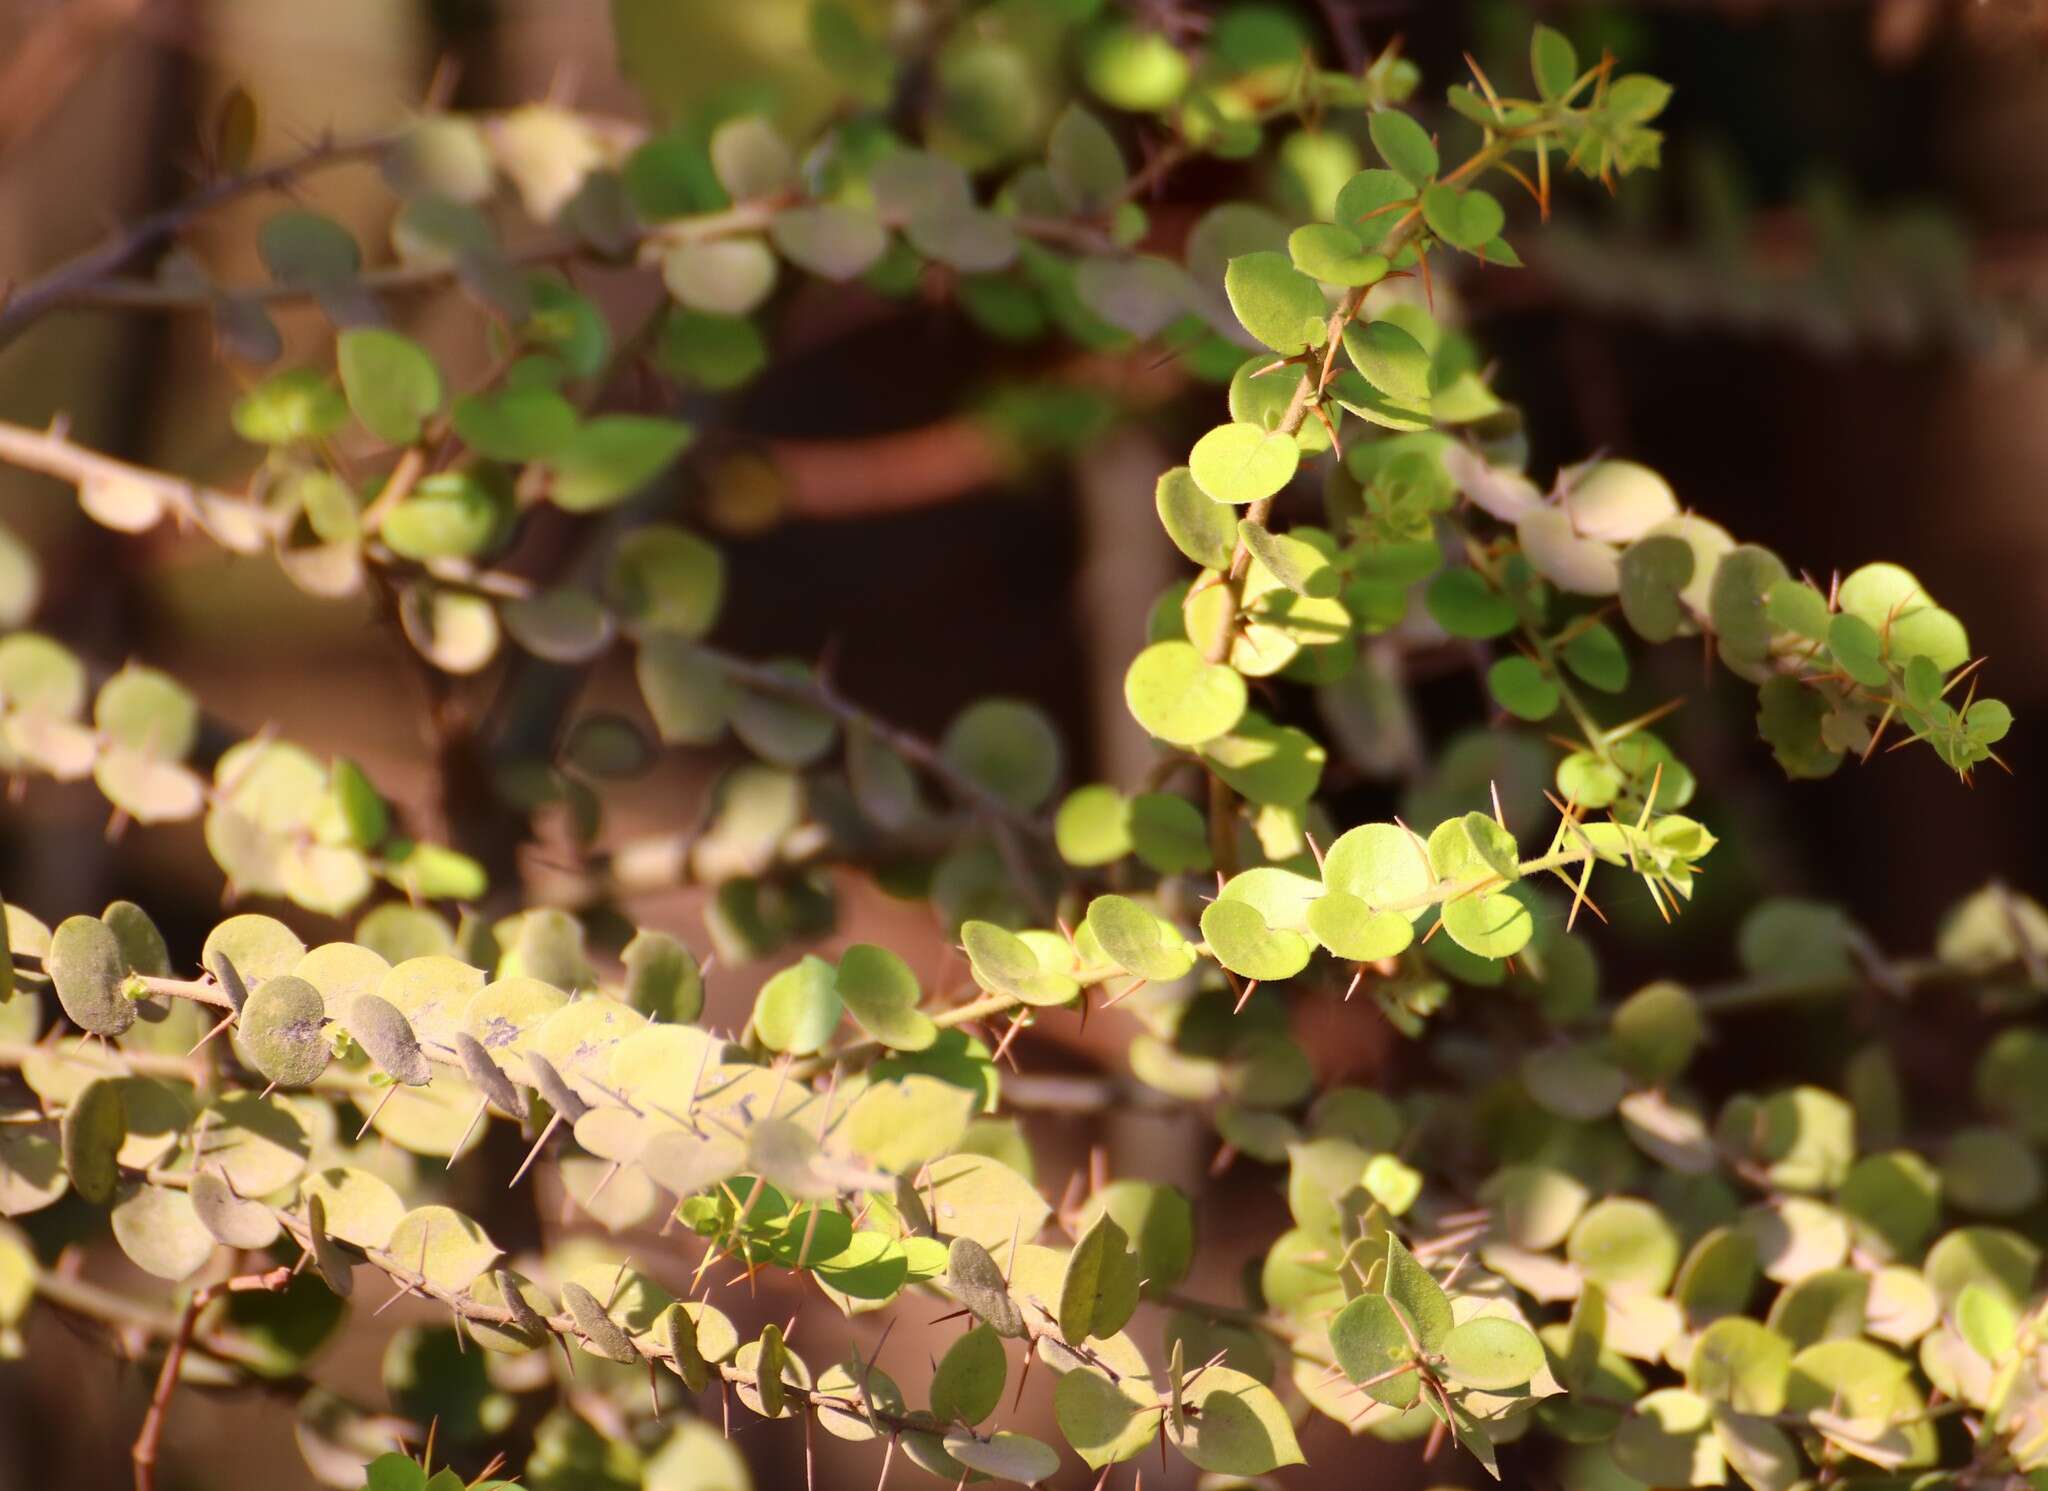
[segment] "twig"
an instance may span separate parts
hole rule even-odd
[[[147,1412],[131,1451],[135,1472],[136,1491],[154,1491],[157,1456],[170,1402],[201,1312],[218,1297],[232,1292],[273,1291],[283,1288],[293,1276],[290,1268],[281,1266],[262,1274],[239,1276],[196,1290],[188,1301],[163,1361]]]
[[[301,153],[258,170],[217,180],[187,198],[114,232],[99,244],[19,288],[0,308],[0,347],[4,347],[50,310],[84,295],[206,213],[240,197],[281,188],[319,167],[373,155],[391,146],[401,137],[393,132],[347,141],[325,136]]]
[[[273,513],[243,497],[105,455],[73,442],[61,421],[43,430],[0,420],[0,460],[80,486],[95,482],[120,483],[148,488],[181,520],[201,529],[224,547],[242,553],[250,546],[237,535],[220,526],[220,518],[230,515],[261,542],[277,536],[280,522]]]

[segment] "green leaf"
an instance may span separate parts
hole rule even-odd
[[[1213,428],[1197,441],[1190,454],[1190,471],[1198,488],[1216,502],[1237,505],[1259,501],[1280,492],[1292,480],[1300,460],[1300,447],[1295,438],[1278,430],[1270,431],[1257,424],[1238,422]]]
[[[1228,666],[1208,663],[1189,642],[1171,641],[1156,643],[1139,653],[1125,676],[1125,699],[1135,720],[1152,735],[1171,744],[1194,747],[1228,733],[1244,717],[1248,696],[1243,678]]]
[[[1529,1329],[1509,1319],[1481,1315],[1453,1328],[1441,1342],[1446,1374],[1466,1386],[1487,1391],[1501,1391],[1523,1387],[1546,1366],[1542,1344]]]
[[[1531,65],[1532,75],[1540,96],[1546,100],[1557,100],[1570,91],[1578,76],[1578,65],[1576,52],[1571,42],[1563,33],[1548,25],[1539,24],[1533,29],[1531,41]]]
[[[265,980],[253,990],[237,1021],[239,1047],[269,1081],[283,1088],[309,1087],[327,1068],[330,1053],[325,1030],[325,1002],[320,990],[303,978],[283,973]]]
[[[400,1083],[412,1086],[426,1086],[431,1079],[431,1071],[417,1038],[405,1016],[388,1001],[373,993],[358,994],[350,1005],[344,1021],[348,1032],[375,1062]]]
[[[770,196],[796,185],[796,160],[789,146],[768,120],[752,113],[726,120],[712,132],[707,151],[720,184],[735,203]]]
[[[399,1452],[387,1452],[364,1467],[365,1478],[364,1491],[427,1491],[428,1484],[427,1471],[419,1464]]]
[[[1335,216],[1337,223],[1356,234],[1364,248],[1376,248],[1404,216],[1407,205],[1417,198],[1417,187],[1394,171],[1375,168],[1357,172],[1338,193]]]
[[[1167,1436],[1190,1462],[1202,1470],[1227,1477],[1262,1476],[1283,1466],[1304,1463],[1291,1422],[1272,1391],[1253,1378],[1226,1366],[1210,1367],[1188,1386],[1187,1397],[1192,1412],[1167,1418]]]
[[[1317,282],[1293,267],[1285,255],[1271,251],[1259,251],[1230,259],[1225,275],[1225,292],[1240,323],[1259,341],[1285,357],[1324,345],[1331,308]]]
[[[1306,938],[1291,930],[1272,927],[1258,908],[1244,901],[1220,899],[1211,902],[1201,917],[1202,933],[1216,959],[1225,967],[1245,978],[1262,981],[1288,979],[1299,973],[1307,964],[1313,948]]]
[[[1318,940],[1337,958],[1363,962],[1396,956],[1411,944],[1414,936],[1412,919],[1404,913],[1375,911],[1366,901],[1342,891],[1332,890],[1308,905],[1307,922]]]
[[[1884,660],[1884,643],[1878,632],[1854,614],[1842,613],[1832,617],[1827,628],[1826,641],[1834,660],[1851,679],[1870,688],[1888,689],[1891,682],[1890,672]]]
[[[1423,1350],[1428,1353],[1440,1352],[1453,1324],[1453,1318],[1449,1300],[1430,1272],[1403,1246],[1398,1237],[1389,1232],[1387,1261],[1382,1292],[1399,1307],[1412,1324]]]
[[[1097,117],[1077,104],[1070,104],[1055,122],[1047,144],[1047,163],[1054,186],[1070,211],[1083,217],[1101,214],[1115,205],[1125,190],[1127,174],[1122,154],[1113,136]]]
[[[1010,1291],[1008,1282],[986,1247],[971,1237],[960,1236],[953,1239],[949,1247],[947,1273],[947,1288],[989,1329],[1002,1338],[1020,1338],[1026,1334],[1024,1318]]]
[[[451,1292],[465,1291],[500,1255],[500,1251],[477,1222],[446,1206],[432,1205],[415,1208],[401,1218],[384,1247],[391,1257],[438,1288]]]
[[[843,1131],[848,1146],[884,1169],[905,1173],[956,1148],[966,1134],[977,1098],[973,1092],[935,1077],[913,1073],[891,1081],[873,1083],[864,1090],[847,1113]]]
[[[1236,516],[1230,506],[1213,500],[1196,482],[1189,467],[1179,465],[1162,474],[1156,486],[1155,503],[1162,525],[1173,543],[1191,561],[1206,568],[1225,571],[1232,561],[1237,537]]]
[[[360,250],[347,229],[330,217],[292,207],[271,215],[258,232],[258,251],[273,280],[282,285],[311,288],[339,284],[352,278],[360,268]]]
[[[837,1028],[842,1011],[834,967],[824,959],[807,955],[802,961],[773,975],[762,985],[754,1009],[753,1028],[763,1044],[772,1050],[800,1056],[823,1049]]]
[[[193,1275],[212,1257],[216,1243],[199,1219],[187,1192],[145,1184],[124,1197],[112,1210],[112,1231],[121,1249],[136,1266],[154,1277],[175,1281]]]
[[[1556,712],[1561,702],[1560,692],[1556,684],[1534,660],[1520,655],[1500,658],[1491,665],[1487,674],[1488,690],[1502,708],[1519,719],[1534,722],[1546,719]]]
[[[1412,117],[1397,110],[1383,109],[1371,114],[1369,129],[1372,142],[1389,167],[1407,183],[1412,191],[1418,191],[1434,178],[1439,168],[1438,152],[1427,131]]]
[[[1677,1388],[1664,1388],[1643,1396],[1616,1430],[1612,1451],[1614,1464],[1621,1471],[1651,1485],[1678,1487],[1722,1484],[1726,1479],[1719,1442],[1714,1433],[1708,1403],[1694,1394]]]
[[[1123,896],[1107,895],[1094,898],[1086,912],[1086,924],[1111,960],[1135,977],[1154,982],[1170,982],[1184,976],[1194,966],[1195,951],[1155,914]]]
[[[1608,90],[1605,111],[1609,118],[1624,124],[1638,125],[1646,123],[1662,112],[1672,93],[1671,86],[1658,79],[1644,74],[1629,74],[1617,79]]]
[[[1793,1355],[1792,1343],[1774,1331],[1739,1315],[1712,1322],[1696,1339],[1686,1370],[1688,1385],[1703,1398],[1725,1403],[1738,1412],[1766,1415],[1778,1413],[1784,1404],[1787,1379]]]
[[[1155,1431],[1156,1413],[1149,1412],[1157,1398],[1148,1382],[1126,1376],[1115,1382],[1099,1369],[1084,1366],[1061,1374],[1054,1396],[1055,1417],[1063,1437],[1092,1470],[1134,1457],[1151,1445]]]
[[[659,366],[673,377],[712,392],[726,392],[749,384],[767,365],[768,347],[759,329],[747,318],[677,308],[665,319],[654,356]]]
[[[810,765],[829,751],[837,735],[837,723],[829,713],[800,700],[739,685],[733,692],[729,706],[732,727],[746,745],[765,761],[792,769]],[[811,670],[795,660],[774,660],[766,665],[770,671],[793,684],[811,683]]]
[[[922,995],[914,974],[903,960],[892,951],[869,944],[854,944],[841,956],[835,985],[847,1011],[864,1030],[888,1048],[903,1051],[920,1051],[932,1046],[939,1029],[917,1007]]]
[[[689,531],[665,523],[639,525],[621,539],[609,569],[606,588],[613,605],[623,617],[650,629],[696,639],[709,631],[720,611],[725,592],[724,560],[721,551]]]
[[[2028,1300],[2042,1258],[2039,1247],[2017,1232],[1995,1226],[1962,1227],[1946,1234],[1929,1249],[1921,1269],[1945,1309],[1953,1309],[1962,1292],[1973,1283],[1988,1288],[2008,1303],[2017,1306]]]
[[[1246,518],[1238,523],[1239,538],[1251,555],[1284,588],[1307,599],[1329,599],[1337,594],[1340,583],[1339,571],[1323,548],[1292,534],[1277,534]],[[1320,536],[1317,530],[1303,530]]]
[[[1580,1217],[1567,1240],[1566,1256],[1589,1280],[1611,1289],[1639,1288],[1660,1293],[1669,1283],[1679,1259],[1679,1241],[1669,1222],[1654,1206],[1634,1198],[1612,1197],[1595,1204]]]
[[[1067,794],[1054,818],[1054,839],[1062,859],[1071,866],[1090,867],[1111,864],[1133,852],[1131,833],[1131,805],[1116,788],[1103,784],[1090,784]]]
[[[1409,332],[1389,319],[1366,322],[1354,321],[1344,332],[1344,345],[1347,356],[1371,385],[1399,403],[1426,408],[1431,394],[1432,360],[1429,351]]]
[[[1943,1198],[1952,1206],[1987,1215],[2012,1216],[2030,1209],[2043,1192],[2042,1170],[2034,1152],[2020,1137],[1999,1128],[1975,1127],[1955,1131],[1944,1145],[1940,1161]]]
[[[1605,623],[1595,623],[1579,631],[1562,649],[1562,657],[1567,667],[1585,683],[1604,692],[1615,693],[1626,687],[1629,676],[1628,658],[1619,638]]]
[[[199,726],[198,706],[191,694],[167,674],[130,662],[102,685],[93,703],[94,726],[113,743],[157,760],[174,761],[186,757],[196,740]]]
[[[489,459],[518,464],[548,457],[571,438],[577,426],[576,410],[562,395],[548,389],[508,389],[497,393],[467,395],[455,401],[450,418],[456,434],[473,450]]]
[[[128,1133],[121,1088],[117,1080],[102,1078],[89,1082],[72,1097],[63,1116],[60,1130],[61,1154],[74,1193],[91,1205],[102,1206],[113,1200],[120,1178],[119,1155]]]
[[[941,756],[951,768],[988,789],[999,798],[1024,811],[1035,809],[1049,796],[1058,779],[1062,763],[1061,741],[1051,721],[1037,707],[1015,700],[985,699],[967,708],[950,723],[940,743]]]
[[[1425,604],[1432,618],[1451,636],[1479,640],[1501,636],[1515,627],[1517,619],[1513,604],[1474,571],[1463,567],[1441,570],[1425,592]]]
[[[509,506],[474,473],[453,471],[435,474],[420,481],[409,496],[387,514],[378,533],[399,556],[415,560],[458,559],[478,556],[494,542],[510,515]]]
[[[976,981],[993,992],[1008,994],[1027,1004],[1052,1005],[1070,1001],[1079,990],[1074,978],[1044,968],[1030,944],[1000,927],[986,921],[968,920],[961,925],[961,938]]]
[[[1136,1309],[1140,1290],[1139,1260],[1121,1226],[1105,1211],[1083,1232],[1069,1256],[1058,1303],[1057,1318],[1062,1337],[1071,1344],[1078,1344],[1091,1337],[1107,1338],[1122,1329]]]
[[[1012,1431],[999,1431],[985,1439],[966,1430],[956,1429],[944,1436],[945,1449],[957,1462],[971,1471],[1028,1486],[1035,1485],[1055,1473],[1059,1467],[1059,1456],[1053,1448],[1030,1436]]]
[[[1386,1377],[1397,1367],[1417,1360],[1412,1321],[1408,1321],[1394,1302],[1381,1293],[1359,1294],[1332,1318],[1328,1332],[1336,1362],[1353,1383],[1366,1384],[1363,1389],[1374,1400],[1400,1409],[1414,1405],[1420,1396],[1419,1370]]]
[[[1480,251],[1497,238],[1505,222],[1505,213],[1497,200],[1481,189],[1463,189],[1445,184],[1429,186],[1422,196],[1424,218],[1432,232],[1452,246],[1474,252]]]
[[[774,217],[769,231],[777,249],[791,262],[823,278],[842,284],[856,278],[870,268],[886,249],[889,237],[875,213],[834,202],[786,209]]]
[[[930,1392],[932,1414],[943,1424],[964,1423],[970,1426],[984,1421],[999,1405],[1007,1375],[1007,1361],[1000,1335],[988,1325],[978,1325],[957,1339],[941,1358],[933,1376]]]
[[[680,305],[694,311],[725,316],[746,316],[761,307],[775,287],[778,261],[767,244],[756,238],[733,237],[689,240],[671,247],[661,260],[663,282]]]
[[[341,382],[350,407],[364,427],[388,445],[410,445],[420,438],[424,421],[439,411],[445,398],[441,375],[431,356],[417,342],[398,333],[372,326],[346,329],[338,338],[337,353]]]
[[[1355,288],[1372,285],[1384,277],[1389,267],[1387,257],[1367,249],[1359,234],[1348,227],[1335,224],[1311,223],[1296,229],[1288,239],[1288,251],[1295,268],[1323,283]]]
[[[610,507],[653,482],[672,464],[692,439],[693,429],[678,420],[636,415],[603,415],[587,421],[556,449],[548,464],[553,472],[548,495],[557,506],[572,512],[585,512]]]
[[[350,407],[331,379],[314,368],[300,368],[270,376],[237,401],[231,413],[231,423],[239,436],[254,443],[278,446],[314,441],[333,433],[346,421]]]
[[[1662,1084],[1684,1072],[1705,1035],[1705,1024],[1694,998],[1683,986],[1666,980],[1645,986],[1616,1007],[1611,1018],[1612,1055],[1642,1082]]]
[[[521,337],[530,344],[551,350],[572,377],[590,377],[602,369],[610,352],[610,330],[602,314],[593,302],[549,276],[536,276],[527,283],[533,301],[533,314],[520,330]],[[529,359],[545,363],[553,359]]]
[[[117,1036],[129,1029],[136,1019],[136,1004],[128,998],[124,987],[128,970],[118,939],[107,923],[90,916],[71,916],[57,926],[52,935],[45,966],[66,1016],[87,1032],[107,1037]]]
[[[1766,612],[1775,627],[1817,641],[1827,640],[1831,615],[1826,599],[1810,584],[1802,580],[1787,579],[1775,583],[1766,594]]]
[[[1323,746],[1307,733],[1289,725],[1279,725],[1250,710],[1230,733],[1202,743],[1200,749],[1205,763],[1235,791],[1252,802],[1281,807],[1301,806],[1314,795],[1327,754]]]

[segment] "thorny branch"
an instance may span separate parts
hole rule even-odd
[[[158,1451],[173,1394],[201,1312],[215,1299],[233,1292],[274,1291],[283,1288],[292,1276],[291,1268],[280,1266],[264,1273],[239,1276],[195,1290],[187,1302],[160,1369],[152,1398],[131,1452],[134,1467],[136,1491],[154,1491]]]

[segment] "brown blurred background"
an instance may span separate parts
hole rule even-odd
[[[1599,943],[1616,990],[1653,965],[1706,979],[1729,972],[1734,921],[1759,892],[1839,898],[1885,948],[1924,948],[1944,907],[1995,873],[2037,891],[2048,875],[2048,335],[2048,0],[1683,0],[1530,6],[1487,0],[1306,0],[1291,8],[1334,57],[1402,35],[1435,101],[1467,52],[1514,73],[1534,13],[1675,83],[1665,169],[1608,202],[1577,191],[1551,230],[1519,234],[1532,268],[1459,286],[1472,326],[1499,358],[1498,388],[1527,407],[1536,473],[1603,448],[1664,470],[1685,502],[1813,573],[1896,558],[1969,624],[1989,685],[2019,716],[1999,770],[1962,789],[1923,750],[1884,757],[1819,784],[1786,785],[1752,734],[1749,695],[1681,646],[1645,663],[1640,695],[1690,697],[1669,729],[1706,784],[1695,810],[1726,840],[1696,912],[1669,932],[1628,906]],[[1151,484],[1222,398],[1145,356],[1104,368],[1054,348],[998,349],[936,295],[901,304],[816,285],[783,295],[770,318],[776,366],[732,405],[672,501],[727,537],[733,585],[718,639],[746,653],[832,654],[846,693],[930,734],[967,701],[996,689],[1040,702],[1067,728],[1070,782],[1132,779],[1146,757],[1120,707],[1118,684],[1153,594],[1179,571],[1150,514]],[[330,129],[346,136],[392,125],[451,61],[456,107],[496,107],[550,95],[595,112],[640,116],[600,0],[0,0],[0,280],[20,281],[191,186],[219,100],[239,86],[258,102],[260,159]],[[419,677],[363,608],[302,598],[262,559],[231,560],[165,533],[135,540],[93,527],[55,484],[0,470],[0,511],[45,557],[49,588],[37,623],[106,665],[134,655],[179,674],[221,719],[356,756],[411,813],[461,819],[464,797],[431,770]],[[216,356],[203,318],[77,311],[52,318],[0,356],[0,415],[32,424],[66,412],[81,440],[128,458],[231,485],[253,464],[224,417],[248,371]],[[218,876],[192,831],[161,830],[104,841],[104,805],[88,790],[36,784],[0,816],[0,885],[46,918],[127,894],[148,904],[187,963],[217,911]],[[145,1384],[47,1318],[33,1327],[31,1363],[0,1365],[0,1487],[119,1485]],[[792,125],[806,118],[801,0],[675,0],[701,20],[702,47],[666,61],[683,96],[770,76]],[[309,1485],[284,1413],[257,1399],[193,1396],[174,1425],[172,1485]],[[1022,461],[961,410],[962,391],[1044,376],[1114,382],[1135,408],[1069,458]],[[1038,1178],[1053,1191],[1094,1142],[1108,1142],[1112,1170],[1193,1183],[1211,1142],[1200,1122],[1139,1116],[1107,1127],[1047,1120]],[[672,831],[693,816],[715,760],[671,756],[614,796],[608,838]],[[1272,1209],[1269,1180],[1240,1170],[1202,1205],[1205,1280],[1223,1293]],[[949,956],[926,912],[850,887],[846,937],[891,942],[929,974]],[[1344,1484],[1360,1471],[1418,1486],[1409,1450],[1341,1452],[1341,1431],[1319,1422],[1298,1485]],[[304,199],[380,242],[392,200],[367,166],[322,173]],[[189,242],[222,280],[260,278],[252,237],[272,198],[218,213]],[[1258,182],[1239,167],[1195,166],[1175,178],[1157,215],[1160,233]],[[1484,719],[1469,673],[1421,685],[1425,741]],[[315,1373],[374,1399],[381,1334],[361,1329]],[[762,1487],[801,1473],[800,1443],[764,1431],[741,1438]],[[701,942],[697,905],[685,893],[636,902],[634,917]],[[1336,771],[1350,817],[1383,816],[1402,783]],[[761,968],[723,968],[713,977],[713,1019],[742,1019]],[[282,318],[290,360],[324,357],[329,328],[309,309]],[[620,273],[588,282],[624,326],[654,290]],[[583,681],[582,703],[632,710],[630,679],[616,667]],[[469,311],[425,300],[405,323],[430,341]],[[1789,1021],[1789,1048],[1832,1037],[1811,1022]],[[1041,1049],[1039,1066],[1087,1065],[1090,1053]],[[225,1475],[177,1477],[181,1449]],[[865,1484],[871,1456],[827,1463]],[[670,397],[651,382],[625,396],[651,408]],[[1214,7],[1132,0],[1146,14]],[[779,1319],[785,1301],[734,1310]]]

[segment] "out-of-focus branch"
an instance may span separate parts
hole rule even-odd
[[[276,519],[265,509],[243,497],[102,454],[73,442],[62,419],[43,430],[0,421],[0,461],[83,487],[94,482],[148,488],[180,521],[200,528],[225,547],[240,551],[249,547],[241,538],[241,530],[268,536],[277,528]],[[222,517],[232,517],[232,524],[222,524]]]
[[[72,0],[50,10],[14,49],[4,72],[0,72],[0,156],[12,152],[59,106],[118,37],[152,0]]]
[[[15,289],[0,306],[0,348],[5,346],[52,309],[82,297],[159,246],[189,223],[226,203],[250,195],[283,188],[316,169],[377,154],[394,143],[398,135],[387,133],[347,141],[325,136],[307,149],[269,166],[216,180],[192,195],[112,233],[99,244]]]
[[[131,1451],[137,1491],[154,1491],[156,1462],[164,1425],[186,1353],[191,1347],[199,1315],[214,1299],[233,1292],[275,1292],[290,1282],[293,1270],[280,1266],[262,1274],[239,1276],[194,1291],[187,1302],[177,1330],[166,1353],[147,1412]]]

